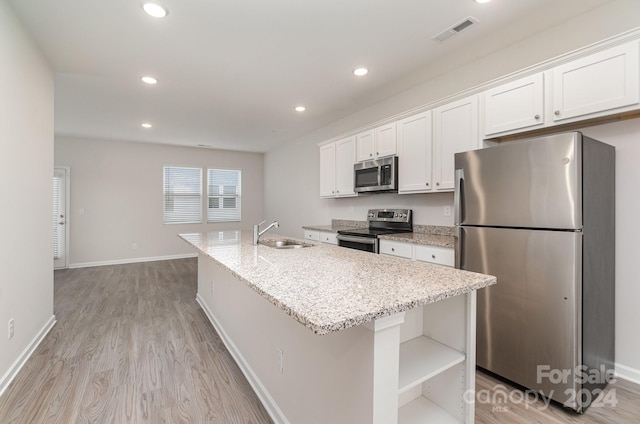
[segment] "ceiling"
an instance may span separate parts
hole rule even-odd
[[[35,39],[55,69],[55,133],[61,135],[210,147],[234,150],[264,152],[448,71],[613,0],[494,0],[483,5],[467,0],[157,0],[170,11],[167,17],[161,19],[148,16],[141,9],[142,0],[8,0]],[[471,16],[479,22],[441,44],[431,37]],[[159,82],[151,87],[139,81],[143,75],[153,75]],[[356,78],[352,72],[357,66],[367,66],[370,74]],[[306,112],[294,112],[294,107],[301,104],[306,106]],[[150,129],[141,128],[141,122],[153,123]]]

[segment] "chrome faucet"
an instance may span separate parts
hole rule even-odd
[[[267,221],[262,221],[262,222],[253,226],[253,244],[254,246],[258,245],[259,239],[261,235],[262,235],[273,227],[279,228],[279,224],[276,220],[268,226],[263,230],[259,232],[259,226],[265,223]]]

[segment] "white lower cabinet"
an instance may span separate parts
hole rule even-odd
[[[314,241],[318,241],[329,244],[337,245],[337,234],[332,232],[319,231],[315,230],[310,230],[304,229],[304,239]]]
[[[416,245],[414,249],[415,250],[414,259],[425,262],[428,262],[453,267],[455,264],[455,254],[454,250],[455,249],[437,246]]]
[[[313,230],[306,230],[305,228],[304,233],[304,239],[309,240],[315,241],[319,241],[319,231]]]
[[[401,257],[409,259],[413,259],[413,247],[411,244],[393,241],[387,240],[380,240],[379,249],[379,253],[388,255]]]
[[[408,243],[382,239],[380,241],[379,250],[381,254],[395,256],[443,265],[453,267],[455,264],[455,256],[454,249],[445,247]]]
[[[319,232],[319,241],[330,244],[337,245],[338,243],[337,239],[337,235],[336,233],[328,232]]]

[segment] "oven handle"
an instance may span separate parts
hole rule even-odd
[[[358,237],[342,235],[338,234],[336,237],[338,240],[343,241],[359,243],[366,244],[376,244],[377,239],[375,238]]]

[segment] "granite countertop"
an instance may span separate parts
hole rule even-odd
[[[317,242],[299,241],[314,246],[296,249],[275,249],[264,245],[252,246],[252,231],[232,231],[180,234],[182,238],[201,252],[215,261],[262,296],[315,333],[322,335],[363,324],[370,321],[495,284],[495,277],[427,263],[360,251]],[[262,240],[285,239],[269,232],[263,236]]]
[[[454,236],[423,233],[415,233],[397,233],[384,235],[380,235],[379,238],[382,239],[426,245],[443,247],[448,248],[454,248],[455,244],[455,238]]]
[[[414,232],[410,233],[397,233],[378,236],[380,239],[384,239],[402,242],[443,247],[448,248],[454,248],[455,244],[454,227],[422,225],[414,225]],[[334,219],[330,225],[323,225],[303,226],[302,228],[306,230],[310,230],[336,233],[342,230],[352,230],[355,228],[367,228],[368,224],[367,221],[360,221],[340,220]]]

